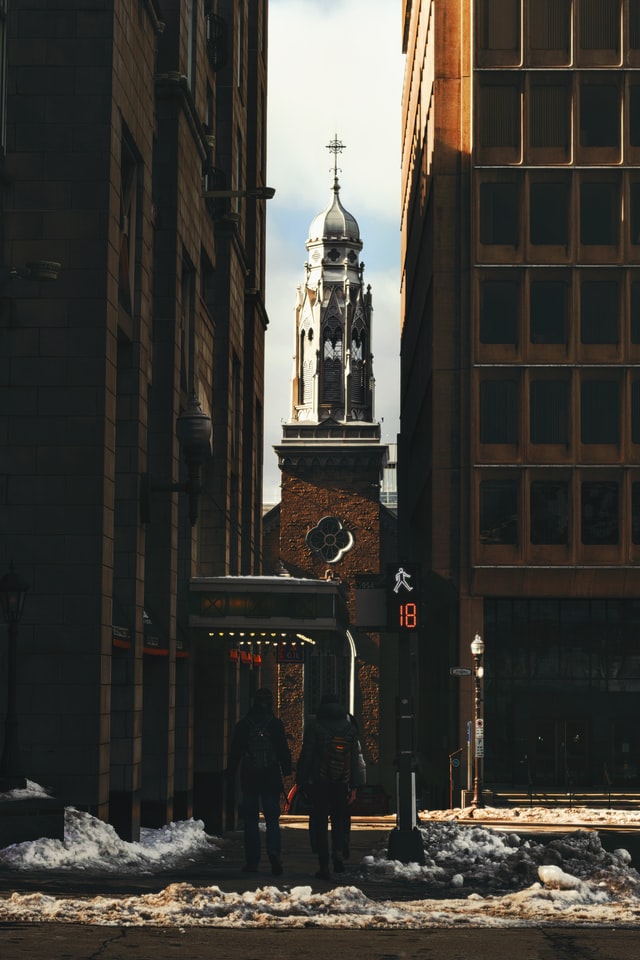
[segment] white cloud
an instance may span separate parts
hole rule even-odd
[[[374,313],[373,347],[377,418],[383,420],[383,439],[394,442],[398,429],[399,401],[399,245],[400,114],[403,60],[401,50],[402,0],[271,0],[269,17],[268,184],[276,188],[275,198],[268,203],[266,300],[270,323],[267,333],[265,396],[265,445],[264,502],[279,501],[279,472],[272,446],[281,440],[281,423],[290,416],[295,289],[303,280],[308,228],[312,220],[330,202],[333,157],[325,147],[336,135],[347,147],[338,158],[342,202],[358,221],[364,245],[365,281],[372,286]]]

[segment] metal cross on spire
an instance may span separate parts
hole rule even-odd
[[[336,133],[334,138],[326,147],[330,152],[334,154],[334,166],[333,170],[334,174],[334,178],[336,181],[339,168],[337,162],[337,156],[347,147],[338,138]]]

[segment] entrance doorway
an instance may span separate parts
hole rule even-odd
[[[586,720],[568,718],[557,718],[553,719],[540,719],[535,721],[531,754],[533,761],[531,773],[534,784],[570,790],[577,785],[584,785],[588,780],[589,759],[588,740],[588,729]]]

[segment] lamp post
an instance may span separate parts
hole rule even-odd
[[[26,787],[26,780],[21,769],[16,701],[17,669],[17,657],[16,653],[18,624],[21,618],[28,584],[16,573],[12,562],[9,570],[0,580],[0,602],[4,618],[8,628],[7,693],[7,704],[4,733],[4,744],[0,764],[0,792]]]
[[[148,473],[142,474],[140,482],[140,516],[143,523],[151,523],[151,509],[150,502],[151,492],[184,492],[188,494],[190,523],[193,527],[197,521],[199,497],[202,492],[201,471],[206,462],[211,458],[212,420],[202,409],[193,389],[189,398],[187,409],[180,414],[176,421],[176,433],[188,471],[188,478],[184,483],[164,484],[154,483]]]
[[[483,657],[485,645],[480,635],[476,634],[471,644],[471,651],[474,661],[474,777],[472,807],[484,807],[483,794],[484,727],[483,707],[484,695],[483,683],[484,677]]]

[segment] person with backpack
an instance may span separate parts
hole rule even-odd
[[[335,695],[327,695],[322,698],[315,720],[306,725],[296,775],[297,787],[311,798],[313,808],[309,819],[313,825],[312,844],[318,855],[319,869],[315,877],[330,881],[328,824],[331,823],[331,852],[334,872],[344,872],[345,829],[349,804],[354,801],[357,787],[363,784],[365,779],[359,758],[360,748],[357,729]]]
[[[292,770],[291,755],[283,723],[273,712],[273,696],[268,688],[260,688],[255,692],[250,710],[236,725],[229,752],[228,775],[233,776],[240,770],[240,785],[242,793],[241,810],[244,826],[245,864],[243,868],[244,872],[257,872],[261,853],[259,818],[262,809],[266,825],[266,850],[274,877],[282,874],[280,818],[280,799],[284,791],[283,776],[289,775]]]

